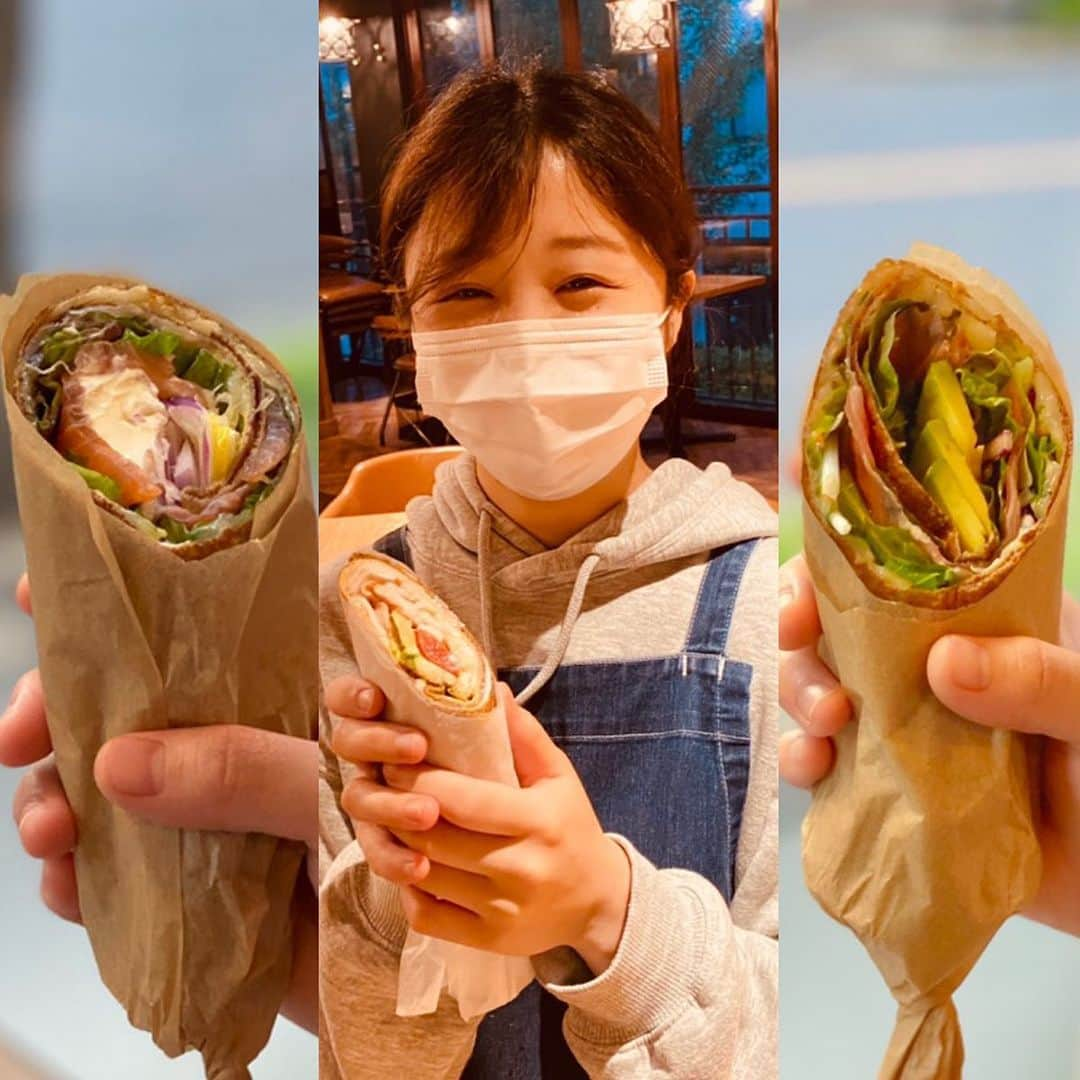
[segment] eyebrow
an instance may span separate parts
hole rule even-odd
[[[607,250],[621,254],[627,253],[627,245],[621,240],[610,239],[591,234],[581,234],[579,235],[564,235],[553,238],[549,243],[550,248],[558,250],[572,250],[595,249]]]

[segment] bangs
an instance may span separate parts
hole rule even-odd
[[[544,148],[530,141],[524,141],[518,153],[501,157],[489,156],[486,166],[446,173],[435,179],[415,226],[404,240],[402,257],[414,237],[423,243],[414,253],[416,262],[412,280],[405,284],[400,294],[406,310],[477,263],[496,254],[526,227],[531,215]]]
[[[532,65],[516,72],[494,67],[463,75],[444,92],[402,141],[383,191],[380,242],[383,269],[405,315],[416,301],[472,265],[496,253],[523,230],[531,215],[543,156],[548,147],[572,164],[585,189],[635,233],[666,271],[669,295],[674,295],[682,275],[693,267],[698,245],[697,218],[683,179],[662,148],[655,130],[637,107],[598,76],[567,74]],[[406,246],[422,232],[424,246],[415,254],[415,270],[407,281],[405,262]]]

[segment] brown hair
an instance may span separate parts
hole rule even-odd
[[[573,163],[590,192],[633,229],[666,270],[669,299],[676,294],[679,278],[694,265],[698,242],[697,219],[689,193],[646,116],[630,101],[597,75],[569,74],[532,65],[515,70],[492,66],[458,77],[402,141],[382,192],[381,249],[383,270],[398,292],[402,311],[463,268],[492,252],[499,239],[528,219],[543,151],[548,147],[559,150]],[[426,214],[437,220],[440,249],[407,290],[405,286],[405,247]]]

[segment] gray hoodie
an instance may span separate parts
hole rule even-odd
[[[589,1076],[624,1080],[660,1076],[690,1080],[727,1077],[766,1079],[776,1075],[777,984],[776,517],[761,497],[720,463],[702,471],[682,460],[667,461],[623,503],[551,550],[491,505],[476,480],[474,460],[466,456],[440,467],[434,495],[412,500],[407,510],[409,552],[415,570],[482,640],[496,665],[554,667],[557,662],[620,661],[674,654],[683,648],[709,552],[744,539],[761,538],[743,575],[725,654],[751,666],[751,766],[737,852],[735,890],[730,908],[715,885],[691,871],[657,868],[619,836],[632,864],[630,903],[622,941],[610,968],[594,978],[571,950],[560,949],[532,958],[541,985],[568,1005],[564,1029],[569,1046]],[[321,1078],[385,1077],[407,1068],[409,1080],[457,1077],[470,1056],[478,1022],[463,1022],[446,994],[434,1015],[405,1019],[394,1016],[398,958],[407,928],[395,888],[368,871],[338,797],[355,770],[327,749],[333,718],[323,714],[324,759],[321,792]],[[321,668],[324,683],[355,670],[336,590],[340,561],[323,570]]]

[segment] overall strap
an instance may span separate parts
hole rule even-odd
[[[407,538],[407,527],[403,525],[397,529],[379,538],[373,545],[373,550],[379,553],[390,557],[412,569],[412,565],[408,549]]]
[[[745,569],[758,541],[753,538],[712,552],[700,586],[686,644],[686,651],[724,655],[734,607]]]

